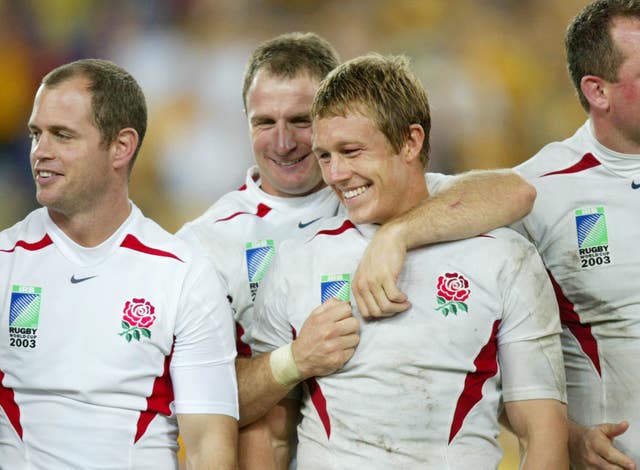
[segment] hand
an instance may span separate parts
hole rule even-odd
[[[403,242],[399,231],[394,230],[392,226],[382,226],[371,240],[361,260],[352,282],[352,291],[359,311],[363,318],[367,319],[392,316],[408,309],[411,305],[406,296],[397,286],[397,280],[405,259],[407,248]]]
[[[292,344],[292,353],[298,369],[305,378],[329,375],[344,365],[353,355],[359,340],[359,320],[352,316],[351,304],[332,298],[314,310],[304,323],[296,340]]]
[[[629,424],[626,420],[619,423],[604,423],[588,428],[572,424],[570,431],[570,454],[572,467],[578,470],[603,469],[622,469],[633,470],[637,468],[633,460],[613,446],[613,439],[628,430]]]

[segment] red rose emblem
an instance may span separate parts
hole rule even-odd
[[[124,335],[128,343],[133,339],[140,341],[142,336],[149,338],[151,337],[151,332],[149,329],[156,320],[155,312],[155,308],[150,302],[143,298],[135,298],[126,302],[123,310],[122,325],[123,331],[119,333],[120,337]]]
[[[438,277],[437,290],[437,305],[435,309],[441,313],[446,317],[450,314],[457,315],[459,311],[468,312],[468,306],[464,301],[468,299],[471,293],[468,280],[459,273],[447,273]]]
[[[465,301],[470,295],[469,283],[463,276],[458,273],[447,273],[443,276],[439,276],[437,288],[438,290],[438,296],[442,297],[447,301]]]
[[[150,327],[154,322],[156,318],[154,314],[155,310],[154,306],[149,302],[144,299],[137,299],[135,298],[130,301],[127,301],[123,310],[123,320],[127,322],[131,327],[138,326],[144,328]]]

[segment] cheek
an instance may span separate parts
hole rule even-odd
[[[256,157],[262,156],[266,151],[268,149],[270,140],[269,137],[268,132],[257,132],[251,135],[253,152]]]
[[[312,145],[312,130],[309,126],[309,128],[296,129],[293,134],[294,138],[298,147],[306,147],[310,149]]]

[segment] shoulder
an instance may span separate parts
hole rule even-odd
[[[176,261],[183,263],[191,263],[195,256],[194,248],[184,240],[175,235],[168,232],[152,219],[146,217],[140,212],[136,217],[132,224],[128,228],[121,244],[121,247],[125,248],[157,258]]]
[[[462,240],[446,243],[444,245],[449,247],[455,253],[461,253],[466,259],[475,259],[488,261],[494,265],[508,265],[515,261],[520,257],[525,256],[538,256],[535,246],[519,233],[511,228],[505,227],[501,227],[474,237]]]
[[[541,178],[550,174],[572,174],[583,169],[588,168],[592,164],[587,156],[592,149],[590,142],[590,135],[587,126],[590,124],[587,122],[577,130],[574,135],[562,141],[552,142],[546,145],[528,160],[515,167],[515,170],[525,178],[534,183],[541,180]],[[581,166],[581,162],[585,163]],[[590,157],[595,160],[595,157]]]
[[[46,217],[45,208],[40,208],[31,212],[27,217],[8,228],[0,232],[0,251],[6,252],[11,251],[18,245],[32,246],[41,241],[46,235],[46,229],[44,223],[44,218]]]

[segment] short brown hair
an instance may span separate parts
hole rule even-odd
[[[323,80],[315,97],[311,113],[312,119],[346,115],[351,112],[372,113],[371,118],[390,143],[395,152],[399,152],[410,135],[410,125],[415,124],[421,125],[426,133],[421,152],[421,162],[426,169],[429,156],[429,137],[431,124],[429,103],[426,91],[420,81],[409,69],[409,59],[405,56],[384,56],[377,54],[369,54],[346,62],[338,67]]]
[[[101,133],[103,146],[111,143],[122,129],[130,127],[137,131],[139,138],[137,147],[129,165],[129,172],[133,166],[146,132],[147,122],[147,110],[145,98],[142,89],[133,77],[124,69],[109,61],[100,59],[83,59],[57,67],[46,75],[42,80],[42,86],[53,88],[57,85],[77,76],[86,77],[90,83],[92,113],[95,124]]]
[[[293,78],[302,73],[306,73],[313,78],[317,78],[319,82],[340,63],[340,58],[334,47],[322,37],[314,33],[293,32],[281,35],[264,42],[253,53],[249,59],[245,70],[242,89],[243,103],[246,109],[246,99],[249,88],[259,70],[264,67],[272,76],[287,78]]]
[[[618,71],[625,58],[621,52],[616,48],[611,35],[611,26],[615,18],[627,17],[640,19],[640,2],[636,0],[598,0],[588,5],[573,18],[566,32],[565,43],[568,70],[582,106],[588,113],[589,104],[581,89],[581,79],[587,75],[594,75],[615,83],[618,79]]]

